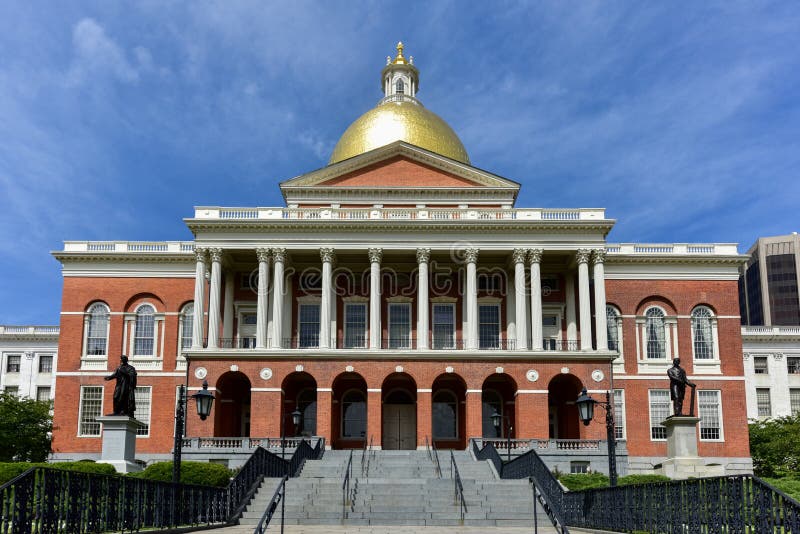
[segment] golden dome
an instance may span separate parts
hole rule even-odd
[[[383,99],[377,106],[360,117],[348,127],[334,148],[329,164],[333,164],[391,143],[397,141],[402,141],[461,162],[469,164],[469,157],[461,141],[449,125],[437,115],[423,107],[415,98],[403,95],[396,95]]]

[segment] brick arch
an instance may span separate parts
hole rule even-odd
[[[636,315],[644,315],[646,309],[652,306],[658,306],[664,308],[666,315],[677,315],[677,308],[673,302],[669,299],[660,295],[650,295],[641,300],[636,307]]]
[[[481,399],[482,435],[489,438],[502,437],[516,437],[516,430],[517,426],[516,415],[517,383],[511,375],[504,373],[493,373],[485,378],[481,388],[482,392]],[[496,411],[503,416],[499,430],[499,437],[490,416]]]
[[[112,309],[108,302],[102,299],[93,299],[88,301],[84,307],[84,313],[88,313],[91,307],[96,304],[104,304],[110,313]]]
[[[568,373],[566,374],[558,374],[552,377],[548,384],[548,406],[549,410],[548,417],[555,417],[551,430],[550,438],[565,439],[580,439],[582,430],[580,425],[577,407],[574,403],[584,386],[582,381],[575,375]]]
[[[449,449],[466,449],[467,430],[466,411],[466,401],[467,383],[462,376],[456,373],[442,373],[433,380],[431,391],[432,413],[431,428],[433,434],[432,438],[438,448]],[[446,410],[437,410],[437,402],[445,403],[453,398],[455,402],[455,421],[456,437],[444,436],[437,436],[437,417],[444,417]]]
[[[295,371],[286,375],[281,383],[282,399],[282,427],[286,436],[307,435],[316,434],[317,422],[317,381],[312,375],[304,371]],[[296,428],[294,424],[292,413],[297,409],[302,413],[300,423]]]
[[[718,310],[714,306],[709,303],[705,301],[700,301],[700,302],[692,304],[689,309],[687,313],[689,316],[696,309],[699,307],[703,307],[707,308],[711,311],[714,316],[718,316],[719,314]]]
[[[228,437],[249,436],[249,425],[247,420],[250,416],[251,392],[251,381],[245,373],[238,371],[228,371],[219,376],[215,383],[214,437]]]
[[[364,376],[356,372],[343,372],[334,377],[332,385],[331,435],[332,446],[337,449],[356,448],[363,447],[365,440],[369,439],[369,429],[367,425],[368,393],[368,384]],[[363,415],[364,421],[364,435],[358,435],[348,436],[344,435],[343,418],[345,408],[342,401],[348,400],[355,391],[363,397],[364,405]],[[355,415],[359,415],[361,410],[356,410]]]
[[[165,305],[162,299],[153,293],[143,292],[134,295],[127,300],[123,308],[125,312],[133,312],[139,305],[146,303],[152,304],[155,308],[157,313],[162,313],[166,311]]]

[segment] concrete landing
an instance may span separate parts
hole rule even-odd
[[[429,534],[479,534],[484,533],[531,534],[532,526],[528,528],[522,527],[474,527],[462,526],[452,527],[430,526],[349,526],[321,525],[317,526],[311,525],[285,525],[284,530],[286,534],[410,534],[418,533]],[[236,526],[202,531],[211,534],[252,534],[254,527],[250,525]],[[270,525],[266,532],[280,532],[280,522],[278,521]],[[540,528],[540,532],[553,532],[552,526],[549,530]]]

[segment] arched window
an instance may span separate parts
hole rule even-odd
[[[133,356],[144,355],[152,356],[154,354],[155,340],[155,309],[150,304],[145,304],[137,308],[134,329],[134,347]]]
[[[404,82],[402,79],[398,79],[396,83],[396,93],[399,94],[404,94],[405,90]]]
[[[455,395],[450,390],[441,390],[436,393],[432,400],[432,418],[433,436],[437,439],[454,439],[458,437],[457,410],[457,404]]]
[[[607,328],[608,350],[620,351],[620,338],[621,338],[619,330],[621,325],[620,320],[620,315],[616,309],[612,306],[606,306]]]
[[[366,435],[366,417],[367,411],[366,400],[364,392],[356,390],[351,390],[342,396],[342,438],[364,438]]]
[[[180,352],[182,352],[190,349],[192,345],[193,329],[194,303],[188,303],[183,308],[181,312],[179,327],[180,331],[179,335],[180,343]]]
[[[501,424],[499,428],[495,428],[492,419],[492,415],[496,412],[503,416],[503,408],[502,399],[499,393],[494,390],[484,390],[482,394],[482,427],[483,437],[493,438],[496,437],[503,437],[507,423],[501,419]]]
[[[109,309],[104,303],[95,303],[89,308],[86,326],[86,355],[95,356],[103,356],[107,355],[108,326],[109,326]]]
[[[301,413],[301,426],[298,432],[304,436],[312,436],[316,434],[316,420],[317,410],[316,391],[310,388],[302,390],[299,394],[296,401],[298,409]]]
[[[714,343],[712,327],[712,322],[713,314],[709,308],[701,306],[694,309],[691,314],[692,322],[694,357],[697,359],[714,359]]]
[[[657,307],[651,307],[645,312],[646,320],[646,357],[649,359],[666,359],[665,326],[665,314],[663,310]]]

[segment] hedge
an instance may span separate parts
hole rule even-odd
[[[43,467],[59,469],[78,472],[106,474],[116,474],[115,468],[109,464],[97,463],[90,461],[77,461],[75,462],[37,463],[23,462],[18,462],[0,463],[0,485],[5,483],[33,467]]]
[[[609,486],[609,479],[605,474],[594,472],[596,473],[574,474],[567,474],[557,473],[557,477],[562,484],[572,491],[599,488],[604,488]],[[670,481],[667,476],[652,474],[637,474],[620,477],[618,479],[618,486]]]
[[[181,482],[191,484],[222,487],[227,486],[232,475],[231,470],[221,464],[217,464],[204,462],[181,461]],[[129,475],[157,481],[172,482],[172,462],[158,462],[148,466],[144,471],[137,473],[133,473]]]

